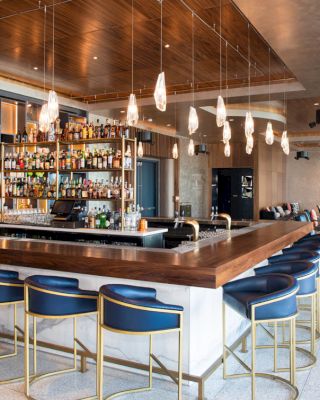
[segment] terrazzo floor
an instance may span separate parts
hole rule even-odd
[[[74,400],[93,395],[95,388],[95,364],[88,364],[89,368],[86,373],[74,372],[38,381],[32,387],[31,396],[39,400]],[[222,366],[207,380],[205,387],[205,400],[251,400],[250,378],[244,378],[224,381],[222,377]],[[130,388],[147,385],[147,377],[131,372],[120,370],[106,366],[104,370],[104,389],[105,395],[109,395],[113,392]],[[320,400],[320,362],[314,367],[306,371],[297,372],[297,383],[300,393],[299,400]],[[168,381],[160,380],[155,374],[153,383],[154,389],[150,392],[139,393],[121,396],[121,400],[177,400],[176,385]],[[287,387],[274,381],[257,378],[256,400],[289,400],[291,394]],[[59,356],[38,351],[38,372],[52,371],[72,366],[72,360]],[[18,357],[0,361],[0,379],[5,379],[11,377],[23,375],[23,350],[20,346]],[[19,400],[26,399],[23,392],[24,387],[22,382],[0,386],[0,400]],[[257,355],[257,370],[271,373],[273,365],[273,350],[259,349]],[[197,386],[185,384],[183,388],[183,400],[197,400]],[[243,372],[243,368],[230,357],[228,361],[228,373]],[[286,349],[279,349],[279,366],[285,366],[288,361]],[[297,358],[297,364],[301,365],[308,360],[299,352]],[[266,335],[259,330],[258,343],[267,342]],[[245,359],[249,359],[251,353],[243,354],[237,350],[238,355]],[[0,352],[5,352],[8,345],[2,343]],[[318,345],[318,357],[320,357],[320,341]],[[287,373],[280,376],[286,377]]]

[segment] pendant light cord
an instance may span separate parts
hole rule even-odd
[[[248,93],[249,107],[249,111],[251,111],[251,64],[250,41],[250,25],[248,22]]]
[[[192,87],[193,103],[193,107],[195,103],[195,82],[194,75],[195,71],[194,64],[195,62],[194,57],[195,59],[194,50],[194,13],[192,13]]]
[[[283,104],[284,122],[284,130],[287,130],[287,102],[286,89],[286,85],[285,81],[286,77],[286,69],[285,65],[283,66],[284,72],[284,87],[283,100]]]
[[[228,43],[226,40],[226,55],[225,53],[226,61],[225,69],[226,79],[226,106],[228,103]]]
[[[220,1],[220,30],[219,39],[220,39],[219,43],[220,53],[220,94],[221,96],[222,86],[222,4],[221,0]]]
[[[52,60],[52,90],[54,90],[55,82],[55,6],[54,1],[56,0],[53,0],[52,4],[53,12],[52,10],[53,16],[53,38],[52,53],[53,51]]]
[[[132,43],[132,53],[131,51],[132,59],[132,72],[131,76],[132,80],[132,94],[133,92],[133,71],[134,63],[133,65],[134,53],[134,0],[132,0],[132,6],[131,25]]]
[[[162,69],[163,61],[163,0],[160,0],[160,72],[161,74],[163,67]]]
[[[269,108],[270,110],[271,102],[271,85],[270,87],[271,83],[271,72],[270,57],[270,46],[269,48]]]
[[[43,84],[44,101],[45,103],[45,99],[46,83],[46,11],[47,13],[46,4],[44,7],[44,65]]]

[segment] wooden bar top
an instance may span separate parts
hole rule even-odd
[[[209,288],[217,288],[234,278],[288,245],[309,233],[313,228],[312,223],[305,223],[293,221],[278,221],[246,233],[217,242],[210,243],[202,247],[184,253],[136,248],[120,248],[100,247],[59,243],[52,243],[40,240],[34,241],[0,238],[0,263],[5,264],[94,275],[154,282]]]

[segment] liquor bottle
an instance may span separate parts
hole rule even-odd
[[[21,143],[21,140],[22,138],[20,130],[18,130],[18,132],[16,136],[16,143]]]
[[[28,142],[28,135],[26,129],[26,127],[24,127],[24,130],[21,138],[21,142],[26,143]]]
[[[106,209],[104,204],[101,212],[100,215],[100,228],[102,229],[106,229],[107,227],[107,214]]]
[[[28,141],[29,143],[33,143],[34,137],[34,132],[33,128],[30,128],[30,130],[28,136]]]
[[[98,169],[102,169],[103,167],[103,157],[101,153],[101,150],[98,155],[97,162],[97,167]]]
[[[88,213],[88,217],[89,227],[90,229],[94,229],[96,227],[95,216],[93,211],[92,210]]]
[[[94,152],[92,160],[92,169],[97,169],[98,163],[98,159],[97,152],[95,149]]]
[[[9,166],[9,157],[8,153],[6,153],[4,161],[4,166],[5,170],[7,170],[11,169],[11,165]],[[11,161],[10,163],[11,164]]]
[[[96,214],[95,220],[96,224],[96,229],[100,229],[101,228],[100,221],[101,223],[100,218],[101,210],[100,207],[98,211],[96,211]],[[96,206],[95,209],[96,210]]]

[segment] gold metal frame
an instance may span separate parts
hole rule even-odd
[[[25,386],[25,396],[31,400],[36,400],[34,397],[30,396],[30,388],[33,383],[41,379],[65,373],[73,372],[77,371],[77,346],[80,346],[84,351],[90,352],[87,348],[77,337],[77,318],[79,317],[91,315],[97,315],[97,345],[99,341],[99,315],[98,311],[78,314],[74,314],[59,316],[49,316],[30,312],[29,307],[29,289],[44,293],[50,294],[58,296],[78,298],[94,299],[98,300],[96,296],[84,295],[76,295],[53,291],[40,288],[26,284],[24,285],[25,303],[25,324],[24,347],[24,368],[25,374],[24,378]],[[68,319],[73,318],[73,367],[57,371],[37,375],[37,318],[50,319]],[[31,315],[33,318],[33,370],[34,374],[30,377],[30,351],[29,346],[30,342],[29,325],[29,319]],[[83,400],[90,400],[97,399],[97,392],[96,395],[80,399]]]
[[[273,300],[264,301],[254,305],[251,308],[251,341],[252,347],[251,352],[251,366],[247,365],[226,343],[226,305],[223,300],[223,378],[225,379],[247,377],[251,377],[251,399],[255,400],[256,382],[256,377],[264,378],[278,381],[288,386],[292,392],[291,400],[297,399],[299,395],[299,392],[296,386],[296,333],[295,322],[297,314],[286,318],[279,319],[255,320],[256,309],[262,306],[280,301],[295,295],[298,291],[298,289],[286,295]],[[271,374],[256,372],[256,351],[257,347],[256,342],[256,330],[258,325],[264,323],[275,323],[275,327],[278,322],[284,322],[289,320],[290,330],[290,342],[289,346],[290,354],[290,366],[289,370],[290,379],[288,380],[273,374]],[[247,372],[245,373],[227,375],[227,358],[230,353]],[[278,346],[276,342],[277,334],[277,328],[275,328],[275,342],[274,346],[275,366],[276,367],[277,350]]]
[[[126,394],[152,390],[153,376],[153,361],[155,361],[159,366],[178,386],[178,400],[182,400],[182,357],[183,353],[182,349],[183,341],[183,312],[171,310],[150,308],[152,307],[137,306],[119,301],[100,293],[99,296],[99,333],[98,356],[98,375],[98,400],[109,400]],[[111,394],[110,396],[104,397],[103,394],[103,373],[104,351],[104,330],[110,331],[123,334],[149,336],[149,385],[145,387],[130,389]],[[104,300],[117,304],[124,307],[146,311],[162,313],[171,313],[179,316],[179,327],[174,329],[141,332],[118,330],[104,325]],[[178,377],[176,378],[153,353],[153,335],[158,334],[164,334],[171,332],[179,332],[178,365]]]

